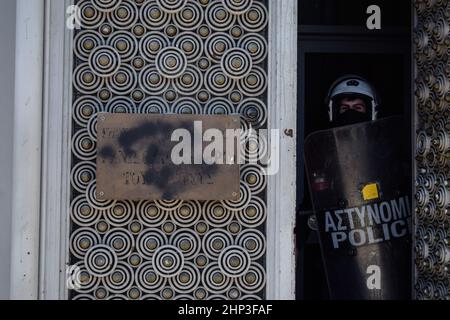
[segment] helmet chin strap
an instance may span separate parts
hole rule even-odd
[[[376,121],[378,118],[378,116],[377,105],[375,101],[372,101],[372,121]]]
[[[328,113],[329,115],[329,120],[331,124],[334,120],[334,116],[333,103],[335,103],[331,100],[330,99],[329,105],[329,109]]]

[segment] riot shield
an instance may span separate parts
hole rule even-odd
[[[321,247],[331,299],[373,300],[411,299],[411,187],[410,136],[408,127],[402,117],[393,117],[387,119],[314,133],[307,138],[305,144],[305,161],[312,200],[318,223]]]

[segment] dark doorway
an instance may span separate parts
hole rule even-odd
[[[411,33],[412,2],[408,0],[393,1],[383,0],[299,0],[299,31],[298,35],[299,69],[298,139],[297,228],[297,298],[307,300],[328,299],[328,292],[317,235],[311,228],[312,207],[304,171],[303,156],[303,140],[313,132],[329,128],[325,98],[331,84],[338,78],[347,74],[357,74],[369,80],[377,90],[381,100],[380,117],[395,115],[411,116],[411,96],[412,92],[411,73]],[[365,24],[369,15],[365,12],[370,5],[377,5],[381,8],[382,30],[369,30]]]

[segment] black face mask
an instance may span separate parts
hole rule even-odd
[[[369,113],[365,113],[359,112],[355,110],[349,110],[344,113],[340,114],[338,114],[335,123],[336,127],[351,125],[364,122],[370,121]]]

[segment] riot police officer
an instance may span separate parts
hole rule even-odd
[[[409,299],[411,285],[409,268],[411,259],[410,226],[411,217],[410,194],[410,170],[408,141],[408,133],[402,117],[393,117],[377,121],[380,103],[375,89],[365,78],[353,75],[346,75],[333,83],[326,97],[329,121],[333,129],[321,131],[311,134],[305,141],[305,160],[311,196],[314,208],[315,223],[311,223],[318,231],[319,239],[331,299]]]

